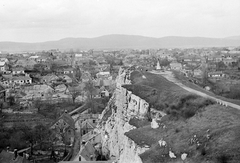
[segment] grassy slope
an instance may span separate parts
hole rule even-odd
[[[174,72],[174,74],[177,80],[178,79],[182,84],[186,85],[186,86],[199,91],[214,97],[224,100],[228,102],[234,103],[235,104],[240,105],[240,100],[225,98],[226,97],[216,95],[212,92],[208,91],[201,87],[189,81],[189,79],[178,72]]]
[[[212,103],[208,105],[204,105],[197,111],[195,115],[189,118],[173,118],[171,114],[163,118],[160,123],[166,126],[166,128],[161,127],[157,129],[153,129],[148,125],[144,126],[145,122],[140,124],[139,128],[130,131],[124,134],[135,141],[138,145],[142,146],[147,145],[151,147],[151,149],[140,155],[144,163],[171,162],[178,162],[178,159],[172,160],[167,157],[169,148],[179,157],[184,152],[188,152],[188,162],[196,163],[203,162],[221,162],[219,158],[229,160],[226,162],[238,162],[240,159],[240,120],[239,122],[240,112],[234,109],[221,106]],[[185,102],[183,106],[179,106],[179,99],[181,102],[181,97],[189,95],[187,92],[176,85],[167,81],[163,77],[147,73],[144,73],[146,79],[142,79],[142,74],[135,72],[132,75],[132,79],[133,85],[126,86],[126,88],[133,91],[134,93],[152,103],[153,106],[159,106],[161,102],[167,104],[169,107],[174,105],[181,109],[185,109],[190,104],[191,108],[195,106],[192,104],[205,101],[201,98],[197,97],[197,99],[191,99]],[[198,148],[196,144],[191,144],[189,143],[194,134],[196,134],[201,144]],[[158,141],[163,138],[167,142],[168,146],[165,148],[159,146]],[[210,129],[210,133],[211,137],[210,140],[206,140],[207,129]],[[157,95],[152,94],[154,88],[157,92]],[[152,97],[156,99],[153,102],[151,98]],[[140,89],[144,87],[144,91]]]
[[[146,79],[142,78],[142,74],[140,72],[136,71],[131,74],[132,85],[124,85],[125,88],[131,91],[136,95],[144,99],[149,103],[156,109],[161,109],[159,110],[163,109],[161,108],[163,104],[172,104],[173,102],[177,102],[182,96],[189,95],[190,93],[173,83],[168,81],[168,80],[161,76],[145,72],[144,73],[144,77],[145,75]]]

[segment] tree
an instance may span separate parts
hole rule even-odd
[[[42,74],[43,73],[45,69],[45,65],[41,64],[35,64],[34,66],[34,70],[35,70],[41,73]]]
[[[227,68],[227,66],[223,63],[225,62],[221,61],[216,63],[218,64],[216,65],[217,69],[218,70],[222,70]]]
[[[57,74],[59,71],[60,70],[62,69],[62,66],[59,64],[55,62],[52,62],[50,68],[51,72],[54,72],[52,73]]]
[[[170,65],[170,60],[169,62],[167,58],[164,59],[160,61],[160,65],[165,67]]]
[[[41,144],[45,139],[49,137],[49,132],[50,134],[49,129],[47,129],[44,125],[40,124],[34,127],[35,140],[36,139],[39,144],[40,142],[40,148],[42,148]]]
[[[89,80],[85,85],[84,90],[87,91],[88,95],[88,97],[91,101],[93,98],[93,94],[96,90],[94,86],[94,84],[92,80]]]
[[[42,103],[40,99],[36,99],[36,101],[35,99],[33,103],[35,108],[37,108],[38,112],[40,112],[40,110],[43,104]]]
[[[75,103],[75,99],[80,95],[81,95],[82,92],[83,91],[76,87],[68,87],[69,91],[69,92],[72,96],[72,100],[74,104]]]
[[[15,100],[14,95],[13,97],[12,95],[7,98],[7,99],[10,105],[11,106],[15,104]]]
[[[79,82],[81,79],[82,74],[79,66],[78,65],[75,69],[75,77]]]

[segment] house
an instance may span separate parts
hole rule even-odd
[[[30,163],[30,162],[27,158],[28,156],[24,154],[25,155],[21,156],[17,153],[17,151],[12,152],[4,150],[2,150],[2,152],[0,154],[0,162],[3,163]]]
[[[198,78],[202,78],[203,74],[203,72],[201,68],[197,68],[193,70],[193,77]]]
[[[16,67],[21,66],[19,67],[23,67],[27,69],[33,69],[35,64],[36,64],[38,63],[34,60],[31,60],[22,59],[18,60],[14,66]]]
[[[27,59],[29,60],[34,60],[35,61],[39,58],[41,57],[39,56],[32,56]]]
[[[96,74],[97,78],[108,79],[111,77],[110,72],[108,71],[106,72],[99,72]]]
[[[28,76],[13,76],[12,78],[12,82],[16,84],[22,85],[31,84],[32,82],[32,78],[31,78]]]
[[[75,58],[78,59],[82,58],[83,56],[83,54],[79,53],[77,54],[75,54]]]
[[[91,131],[86,134],[82,136],[82,141],[87,142],[89,142],[93,145],[100,143],[101,143],[102,138],[101,140],[101,135],[97,130],[93,130]]]
[[[0,58],[0,62],[10,63],[8,62],[10,61],[6,58]]]
[[[173,70],[181,71],[182,69],[182,64],[177,62],[171,62],[170,64],[170,68]]]
[[[73,79],[67,75],[59,75],[59,77],[63,79],[63,81],[64,79],[66,83],[72,83],[73,81]]]
[[[218,71],[214,72],[209,72],[208,75],[209,78],[223,78],[227,77],[227,75],[221,71]]]
[[[78,122],[81,130],[80,133],[81,136],[87,134],[89,132],[94,130],[95,129],[98,122],[98,114],[95,114],[92,116],[87,115],[89,114],[85,114],[86,116],[83,115],[82,118],[81,116]]]
[[[28,86],[24,87],[23,92],[26,93],[26,96],[23,97],[23,99],[40,99],[45,100],[49,99],[52,95],[54,90],[53,88],[47,85],[43,84],[44,85],[38,85]]]
[[[25,73],[24,68],[22,67],[15,67],[13,68],[12,69],[12,75],[26,74]]]
[[[79,156],[81,161],[96,161],[97,156],[96,154],[96,150],[90,142],[82,142],[82,143]]]
[[[38,63],[46,63],[48,60],[48,58],[44,56],[41,56],[37,58],[34,60]],[[29,60],[31,58],[30,56]],[[32,57],[34,57],[33,55]]]
[[[73,74],[74,71],[73,68],[64,68],[63,70],[63,74]]]
[[[91,74],[88,72],[84,72],[81,77],[82,82],[89,82],[87,81],[91,80]]]
[[[3,79],[1,80],[1,84],[7,87],[10,87],[12,85],[16,85],[14,84],[18,85],[22,85],[31,84],[32,82],[32,78],[31,78],[28,76],[17,76],[7,75],[3,75]]]
[[[4,72],[7,71],[8,67],[6,63],[7,62],[1,62],[0,60],[0,72]]]
[[[228,66],[232,65],[234,62],[237,62],[237,59],[228,58],[224,58],[223,61],[224,64]]]
[[[113,81],[115,80],[111,80],[105,79],[106,80],[102,79],[97,79],[95,80],[94,81],[94,86],[99,88],[103,86],[107,89],[116,82]]]
[[[54,74],[49,74],[45,76],[42,76],[41,81],[40,79],[41,83],[48,83],[49,84],[54,83],[60,78]]]
[[[64,94],[69,93],[68,87],[64,84],[61,84],[55,87],[55,93],[60,93]]]
[[[66,111],[51,125],[50,130],[51,128],[53,132],[54,130],[54,133],[57,139],[61,142],[68,145],[72,145],[74,141],[75,129],[75,125],[74,120]]]

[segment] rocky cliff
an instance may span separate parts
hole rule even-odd
[[[114,157],[118,158],[120,163],[129,163],[127,162],[136,163],[142,163],[141,159],[138,155],[149,149],[149,146],[139,146],[132,140],[125,135],[125,133],[136,128],[134,124],[134,120],[146,121],[147,123],[149,116],[150,112],[149,105],[145,100],[132,93],[122,86],[126,84],[131,84],[130,76],[131,70],[127,69],[120,69],[119,74],[116,80],[117,87],[105,110],[103,111],[101,119],[102,119],[100,126],[102,136],[102,140],[103,150],[105,154],[109,154],[110,157]],[[155,114],[165,114],[152,108],[151,111]]]

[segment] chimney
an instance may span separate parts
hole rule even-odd
[[[7,152],[9,152],[9,145],[7,148]]]
[[[67,114],[69,112],[66,110],[63,112]]]
[[[18,154],[17,153],[17,149],[14,149],[14,159],[12,160],[15,160],[17,158]]]

